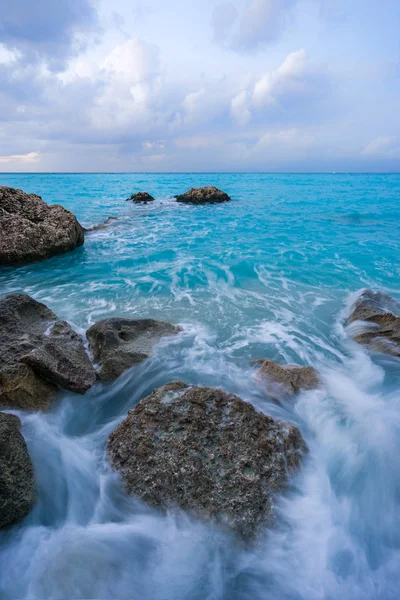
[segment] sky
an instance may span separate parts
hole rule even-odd
[[[72,172],[159,172],[234,171],[247,172],[336,171],[400,171],[400,0],[168,0],[0,0],[0,172]]]

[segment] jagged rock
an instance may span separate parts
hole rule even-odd
[[[46,409],[58,386],[82,394],[92,386],[96,378],[94,370],[85,351],[82,339],[65,321],[59,320],[55,314],[43,304],[36,301],[26,294],[12,294],[0,299],[0,405],[23,409]]]
[[[213,186],[205,186],[207,187],[196,188],[192,188],[183,194],[176,196],[177,202],[192,204],[199,204],[220,203],[229,201],[232,199],[226,193]]]
[[[10,414],[0,413],[0,528],[12,524],[24,518],[30,511],[34,502],[35,496],[34,474],[32,464],[25,441],[20,431],[21,424],[19,418]]]
[[[299,430],[291,424],[277,421],[256,411],[254,407],[232,394],[213,388],[190,386],[179,380],[156,389],[129,412],[127,418],[110,434],[107,444],[107,451],[112,467],[120,472],[127,493],[139,497],[149,504],[159,508],[178,506],[203,517],[211,518],[233,530],[246,539],[256,536],[260,528],[273,522],[273,494],[285,486],[289,474],[299,469],[302,454],[306,449]]]
[[[285,395],[297,394],[302,390],[310,390],[318,387],[320,383],[318,373],[314,368],[310,366],[288,365],[282,366],[270,360],[258,361],[262,364],[257,372],[257,377],[262,381],[266,388],[269,395],[277,399]]]
[[[168,323],[148,319],[140,320],[121,318],[109,318],[96,323],[86,333],[95,361],[100,364],[99,375],[101,379],[108,381],[114,380],[133,365],[149,357],[153,346],[163,337],[178,333],[181,329]]]
[[[367,288],[359,297],[354,304],[350,315],[347,320],[348,325],[353,324],[349,329],[352,336],[355,341],[363,345],[369,349],[394,356],[400,357],[400,317],[395,315],[400,313],[400,304],[390,296],[381,292],[376,292]]]
[[[67,252],[84,243],[84,231],[74,215],[60,205],[53,205],[49,206],[36,194],[27,194],[21,190],[8,187],[0,186],[0,265],[21,265],[45,259],[58,254]]]
[[[155,200],[153,196],[146,192],[137,192],[139,193],[132,194],[130,198],[127,199],[127,201],[131,201],[135,203],[147,203]]]

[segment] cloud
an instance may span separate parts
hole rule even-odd
[[[380,136],[375,139],[368,144],[364,149],[362,153],[365,155],[388,158],[400,158],[400,143],[399,139],[394,136]]]
[[[79,34],[96,27],[97,23],[97,14],[90,0],[42,0],[38,1],[28,0],[0,0],[0,38],[3,44],[12,51],[17,51],[22,53],[28,62],[45,58],[50,68],[55,70],[63,68],[66,59],[73,53],[74,47],[82,47],[83,41],[78,39]]]
[[[237,124],[244,127],[250,122],[251,118],[251,113],[248,107],[248,92],[245,90],[243,90],[232,99],[231,104],[231,113],[232,117]]]
[[[249,0],[240,16],[232,2],[219,5],[215,8],[212,19],[212,25],[214,33],[214,39],[227,45],[237,51],[249,51],[256,50],[260,47],[275,41],[282,35],[292,15],[292,11],[296,0]]]
[[[30,152],[30,153],[18,155],[0,156],[0,163],[34,163],[40,161],[40,156],[39,152]]]

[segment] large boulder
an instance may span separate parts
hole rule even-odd
[[[206,186],[199,188],[192,188],[183,194],[176,196],[177,202],[200,205],[198,204],[206,204],[221,203],[230,201],[231,199],[226,193],[213,186]]]
[[[173,335],[181,331],[180,327],[174,326],[168,323],[149,319],[139,320],[120,318],[110,318],[98,322],[87,331],[86,335],[96,363],[100,364],[99,377],[105,381],[110,381],[115,379],[132,366],[137,363],[142,361],[150,356],[153,347],[162,337]]]
[[[301,390],[309,390],[317,388],[320,383],[319,377],[317,371],[311,366],[288,365],[282,366],[270,360],[258,361],[261,365],[257,372],[257,376],[262,382],[266,388],[268,395],[278,400],[281,396],[298,394]]]
[[[20,520],[26,516],[32,507],[35,497],[34,472],[25,441],[20,431],[21,424],[19,418],[10,414],[0,413],[0,527],[7,526]]]
[[[144,192],[139,192],[131,195],[127,200],[127,201],[131,201],[135,203],[146,203],[154,201],[154,197],[149,194],[150,193]]]
[[[355,341],[363,345],[369,349],[394,356],[400,357],[400,317],[395,315],[400,315],[400,304],[390,296],[386,294],[368,289],[362,292],[355,302],[352,308],[351,313],[347,320],[347,324],[352,324],[349,329]]]
[[[291,424],[277,421],[256,411],[254,407],[232,394],[213,388],[190,386],[179,380],[156,389],[129,412],[127,418],[108,436],[107,451],[112,467],[120,472],[127,493],[139,497],[149,504],[159,508],[178,506],[206,518],[211,518],[233,530],[245,539],[254,537],[260,528],[273,522],[273,494],[285,486],[289,474],[299,469],[302,454],[306,449],[299,430]]]
[[[96,375],[85,350],[82,339],[66,322],[61,320],[48,308],[25,294],[12,294],[0,299],[0,405],[23,409],[45,409],[59,386],[73,392],[84,393],[95,383]]]
[[[84,243],[84,231],[74,215],[60,205],[48,206],[38,195],[25,193],[21,190],[8,187],[0,186],[0,265],[21,265],[48,258],[55,255],[69,251]]]

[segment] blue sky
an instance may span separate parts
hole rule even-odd
[[[0,0],[0,171],[400,171],[400,8],[397,0],[201,0],[57,0]]]

